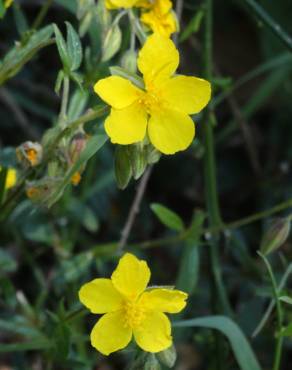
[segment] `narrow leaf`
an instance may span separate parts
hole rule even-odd
[[[184,224],[181,218],[174,212],[166,207],[162,205],[157,203],[154,203],[150,205],[153,212],[154,212],[157,217],[161,222],[162,223],[169,228],[177,231],[181,231],[184,230]]]

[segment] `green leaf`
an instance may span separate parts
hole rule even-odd
[[[292,298],[288,296],[281,296],[280,295],[279,300],[290,305],[292,305]]]
[[[209,316],[205,317],[181,321],[173,323],[174,327],[201,327],[210,329],[214,329],[220,331],[227,338],[230,343],[234,355],[241,370],[262,370],[255,355],[250,345],[245,336],[237,324],[227,317],[217,315],[219,316]]]
[[[120,27],[117,25],[115,25],[109,29],[106,34],[102,47],[102,61],[105,62],[111,59],[119,50],[121,45],[122,39],[122,35]]]
[[[0,343],[0,353],[18,352],[42,350],[50,348],[53,344],[48,340],[40,339],[38,338],[33,340],[25,342],[16,343],[8,344],[4,344]]]
[[[286,337],[288,336],[288,337],[292,336],[292,321],[286,328],[282,329],[283,330],[279,333],[278,334],[278,335],[284,337],[282,336]]]
[[[14,3],[13,10],[14,18],[17,30],[20,36],[22,36],[29,28],[26,16],[25,15],[20,6],[21,5],[15,4]]]
[[[177,277],[176,287],[181,290],[186,292],[191,295],[194,291],[198,282],[200,261],[199,247],[201,232],[205,218],[205,214],[200,211],[197,212],[195,212],[190,229],[190,234],[186,241],[183,249],[183,253],[180,264],[178,278]]]
[[[161,222],[163,224],[169,228],[174,230],[177,231],[183,231],[184,229],[184,224],[181,218],[174,212],[166,207],[162,205],[157,203],[154,203],[150,205],[153,212],[154,212],[157,217]]]
[[[64,68],[67,73],[70,69],[70,59],[66,43],[57,25],[55,23],[53,26],[56,39],[56,42],[59,54],[60,57]]]
[[[184,29],[184,30],[181,34],[179,41],[182,42],[189,38],[193,33],[197,33],[199,31],[205,12],[201,9],[192,17],[190,21]]]
[[[41,49],[49,45],[53,42],[50,38],[53,32],[53,26],[49,25],[34,33],[30,36],[27,42],[23,44],[17,43],[15,47],[9,51],[4,58],[2,64],[0,64],[0,85],[17,74],[26,63]]]
[[[131,179],[132,175],[132,168],[127,146],[121,146],[119,145],[116,147],[114,164],[115,170],[115,174],[117,185],[119,189],[125,189]]]
[[[17,264],[14,258],[4,250],[0,249],[0,275],[2,275],[5,273],[7,273],[15,271],[17,267]]]
[[[47,205],[50,207],[61,197],[66,187],[71,181],[72,176],[99,150],[105,143],[108,139],[107,135],[101,134],[96,134],[89,139],[87,143],[86,147],[82,152],[79,158],[72,167],[68,170],[63,179],[57,188],[51,196],[46,201]]]
[[[82,47],[81,42],[79,36],[72,26],[69,22],[66,22],[67,32],[67,51],[69,59],[70,65],[70,69],[72,72],[76,70],[80,67],[82,60]]]

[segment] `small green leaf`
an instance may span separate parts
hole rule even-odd
[[[69,59],[71,72],[75,71],[76,70],[80,67],[82,60],[82,47],[81,42],[79,36],[72,26],[69,22],[66,22],[67,32],[67,51]]]
[[[7,273],[15,271],[17,267],[17,264],[14,258],[4,250],[0,249],[0,275],[2,275],[5,273]]]
[[[127,146],[118,146],[116,147],[115,156],[115,160],[114,164],[115,168],[115,175],[117,183],[117,186],[121,189],[125,189],[131,179],[132,175],[132,168]]]
[[[109,29],[106,34],[103,42],[102,51],[102,61],[105,62],[111,59],[119,50],[121,45],[122,39],[122,33],[120,28],[119,25],[115,25]]]
[[[181,34],[179,41],[182,42],[189,38],[193,33],[197,33],[199,31],[205,12],[201,9],[195,14],[187,25],[184,30]]]
[[[284,244],[288,237],[290,232],[290,224],[291,222],[289,217],[285,218],[283,218],[275,220],[267,231],[264,235],[261,242],[260,250],[262,254],[267,255],[272,252],[279,248]]]
[[[290,305],[292,305],[292,298],[288,296],[282,296],[278,298],[280,299],[279,300]]]
[[[66,43],[57,25],[55,23],[53,26],[56,39],[57,46],[59,54],[60,57],[64,68],[67,72],[70,70],[70,59]]]
[[[17,30],[20,36],[22,36],[29,28],[27,19],[19,4],[14,4],[13,9],[14,18]]]
[[[63,81],[65,76],[63,70],[60,70],[57,76],[57,78],[55,84],[54,91],[59,95]]]
[[[160,221],[166,226],[171,229],[178,231],[183,231],[184,229],[184,224],[181,218],[174,212],[166,207],[162,205],[157,203],[154,203],[150,205],[152,210]]]
[[[280,333],[278,333],[278,335],[284,337],[282,336],[288,337],[292,336],[292,321],[285,329],[284,327]]]

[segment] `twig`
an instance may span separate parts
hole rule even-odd
[[[129,237],[129,235],[132,229],[136,217],[139,212],[141,202],[145,193],[147,186],[152,170],[152,166],[149,166],[142,177],[142,178],[139,183],[135,196],[130,209],[126,222],[121,233],[121,238],[119,242],[118,252],[121,252],[125,246]]]
[[[29,135],[32,139],[36,140],[40,137],[39,136],[38,132],[32,127],[30,125],[24,113],[17,103],[15,101],[9,91],[5,88],[1,88],[0,91],[0,98],[12,112],[14,115],[17,123],[25,133]]]

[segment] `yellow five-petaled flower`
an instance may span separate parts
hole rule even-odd
[[[146,288],[150,279],[150,271],[145,261],[137,259],[134,255],[126,253],[120,260],[116,269],[113,273],[110,279],[99,278],[83,285],[79,292],[80,301],[93,313],[98,314],[104,314],[95,325],[91,333],[91,345],[104,355],[108,355],[113,352],[127,347],[133,336],[139,346],[145,351],[154,353],[162,351],[170,347],[172,343],[171,330],[171,325],[169,320],[165,313],[179,313],[186,305],[187,294],[181,291],[161,288]]]
[[[179,54],[173,42],[167,38],[155,33],[147,39],[138,56],[138,67],[143,76],[145,88],[139,88],[127,79],[117,76],[112,76],[98,81],[94,87],[96,93],[107,103],[112,107],[111,112],[105,122],[105,130],[113,143],[125,145],[143,141],[146,135],[154,147],[164,154],[172,154],[186,149],[192,143],[195,133],[195,128],[192,118],[188,115],[198,113],[206,106],[210,99],[211,91],[210,83],[204,79],[174,74],[179,64]]]

